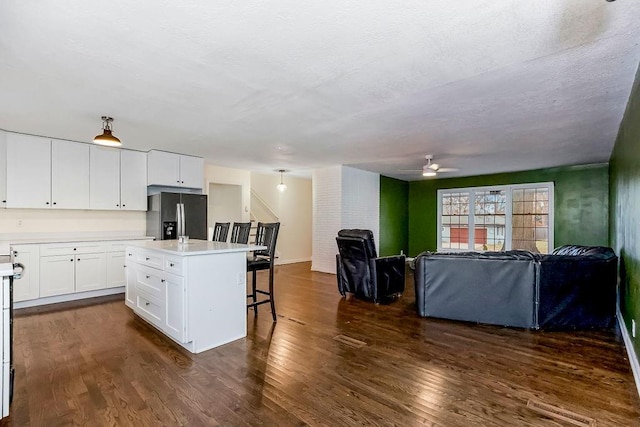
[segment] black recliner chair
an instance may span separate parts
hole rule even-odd
[[[340,294],[344,296],[348,293],[353,294],[358,298],[379,303],[391,302],[403,293],[405,285],[405,255],[382,257],[377,257],[372,231],[359,229],[344,229],[339,231],[336,239],[339,251],[336,257],[338,289]]]

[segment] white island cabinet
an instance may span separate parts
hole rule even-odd
[[[180,244],[174,240],[143,242],[128,246],[126,252],[126,303],[135,313],[186,349],[194,353],[199,353],[246,336],[246,252],[266,248],[261,246],[192,240],[187,244]]]

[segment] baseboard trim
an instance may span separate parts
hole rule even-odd
[[[18,309],[34,307],[43,305],[54,304],[73,301],[84,299],[110,295],[124,293],[126,288],[123,286],[117,287],[97,290],[91,291],[47,297],[31,300],[16,302],[13,305],[14,309]]]
[[[306,262],[310,262],[311,260],[310,256],[309,258],[292,259],[284,260],[276,260],[275,264],[278,265],[283,265],[297,263]]]
[[[640,363],[637,356],[632,342],[627,329],[624,319],[619,309],[618,308],[616,313],[619,325],[631,367],[635,382],[637,392],[640,396]]]

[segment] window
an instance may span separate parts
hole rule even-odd
[[[532,252],[547,253],[553,248],[553,183],[531,184],[442,190],[438,190],[438,250],[457,250],[496,251],[518,249],[528,250]]]

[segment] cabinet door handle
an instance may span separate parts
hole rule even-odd
[[[56,205],[58,203],[54,202],[53,201],[53,205]]]
[[[74,251],[78,250],[76,249],[78,248],[73,248]]]
[[[81,259],[79,258],[77,258],[78,263]]]
[[[115,205],[118,207],[121,205],[117,204]]]
[[[71,261],[72,262],[73,262],[73,258],[69,260]]]
[[[51,202],[46,202],[46,205],[49,205],[50,203]]]
[[[128,256],[131,257],[132,255],[132,253],[128,253]]]
[[[6,203],[6,200],[2,200],[2,203]]]
[[[148,261],[151,259],[148,257],[146,257],[145,260]]]
[[[14,251],[14,257],[17,257],[18,255],[18,251]]]
[[[180,180],[178,180],[177,183],[180,183]]]
[[[146,275],[146,279],[149,279],[151,277],[148,275]]]
[[[168,264],[171,266],[169,267],[174,267],[175,264],[173,263]]]
[[[165,283],[165,279],[161,279],[161,283]]]
[[[124,204],[122,204],[122,207],[126,207],[126,205]]]
[[[149,302],[145,302],[145,305],[148,306],[151,304]]]

